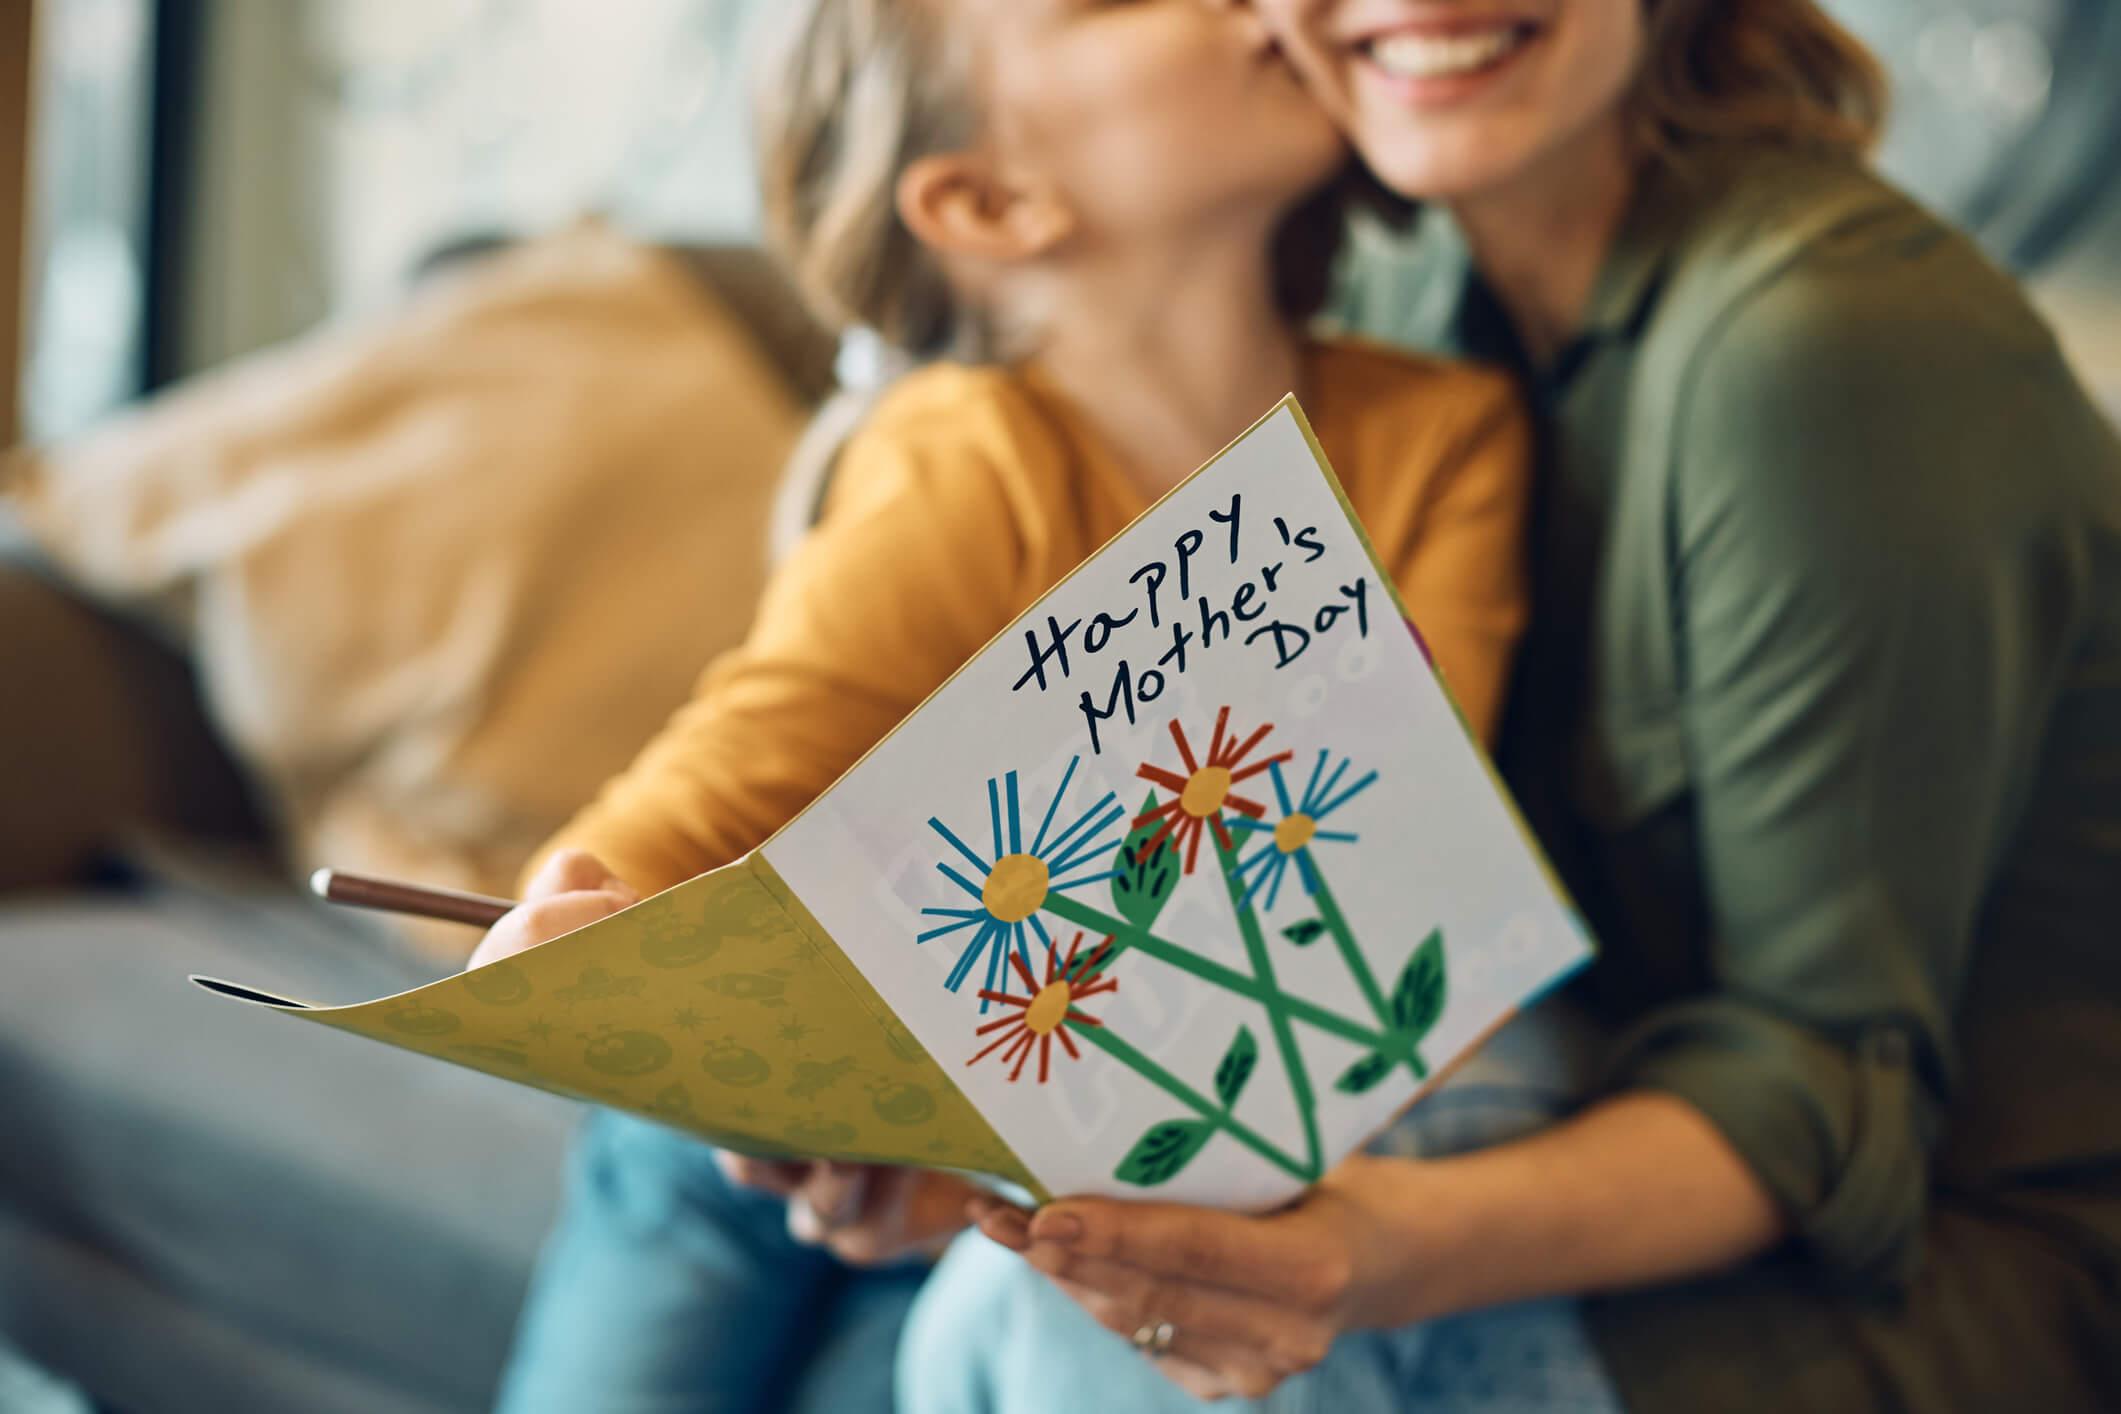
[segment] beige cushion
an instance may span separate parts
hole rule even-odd
[[[91,592],[150,611],[194,653],[212,716],[263,786],[300,868],[323,862],[486,890],[505,891],[524,857],[620,768],[686,694],[701,667],[747,628],[764,570],[764,529],[777,470],[802,429],[802,408],[747,332],[672,259],[588,224],[433,282],[390,318],[260,355],[189,385],[73,445],[13,461],[0,482],[40,547]]]

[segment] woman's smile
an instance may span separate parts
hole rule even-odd
[[[1361,37],[1354,45],[1362,80],[1381,87],[1395,100],[1416,107],[1430,107],[1459,102],[1485,90],[1517,67],[1526,50],[1542,36],[1543,25],[1516,17],[1453,17],[1406,21]]]
[[[1594,147],[1614,147],[1627,122],[1625,96],[1638,73],[1645,33],[1645,0],[1255,0],[1318,101],[1351,138],[1374,173],[1389,186],[1414,199],[1456,202],[1494,192],[1560,156],[1559,170],[1570,170]]]

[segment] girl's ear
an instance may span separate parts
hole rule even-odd
[[[917,240],[939,254],[999,264],[1018,263],[1044,255],[1066,240],[1075,231],[1074,211],[1056,195],[1030,192],[1003,183],[988,164],[968,152],[918,158],[902,173],[895,190],[898,213]]]

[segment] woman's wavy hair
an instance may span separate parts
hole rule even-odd
[[[1644,63],[1632,97],[1637,139],[1651,152],[1671,154],[1699,141],[1740,140],[1831,147],[1862,154],[1876,142],[1888,111],[1888,89],[1884,70],[1866,47],[1811,0],[1644,0],[1647,37]]]

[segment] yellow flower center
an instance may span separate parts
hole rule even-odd
[[[1292,854],[1309,844],[1317,832],[1317,822],[1307,814],[1296,813],[1287,816],[1278,823],[1274,831],[1275,846],[1284,854]]]
[[[1231,773],[1226,767],[1212,766],[1197,770],[1189,779],[1180,799],[1180,807],[1186,815],[1199,819],[1205,819],[1216,814],[1223,807],[1231,788]]]
[[[1034,855],[1018,853],[1006,856],[997,861],[982,889],[982,901],[987,912],[998,921],[1009,924],[1022,922],[1038,911],[1045,901],[1049,890],[1050,876],[1046,863]]]
[[[1062,1024],[1072,1003],[1072,990],[1067,981],[1055,981],[1044,986],[1033,999],[1025,1012],[1024,1025],[1032,1034],[1042,1036],[1050,1034]]]

